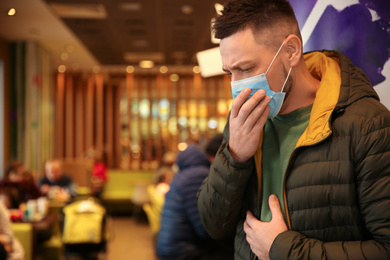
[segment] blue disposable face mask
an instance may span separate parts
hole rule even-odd
[[[266,91],[266,95],[270,97],[270,101],[268,105],[270,108],[270,112],[267,119],[274,118],[278,114],[282,106],[286,93],[282,92],[291,72],[292,68],[291,66],[290,69],[282,87],[281,92],[276,93],[271,89],[267,80],[266,75],[271,67],[273,63],[280,51],[283,46],[284,42],[283,42],[270,64],[266,72],[265,73],[248,78],[236,81],[231,82],[233,100],[244,88],[248,87],[251,89],[251,93],[248,99],[256,92],[261,89],[263,89]]]

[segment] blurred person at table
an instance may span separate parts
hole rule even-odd
[[[4,173],[4,178],[0,182],[0,192],[4,199],[4,202],[7,208],[18,208],[21,203],[26,202],[31,199],[36,199],[40,197],[41,193],[34,179],[32,172],[26,169],[23,164],[17,161],[12,161],[7,167]]]
[[[11,225],[10,218],[8,210],[3,203],[0,202],[0,243],[3,247],[6,250],[2,252],[1,257],[4,257],[4,253],[6,254],[6,258],[2,258],[0,259],[15,260],[23,260],[24,258],[24,252],[23,248],[20,243],[14,236]]]
[[[176,154],[172,152],[168,152],[164,154],[162,161],[160,165],[155,172],[153,179],[153,184],[149,185],[148,192],[150,197],[157,197],[163,201],[167,192],[168,192],[170,188],[170,184],[176,172],[175,168],[177,167],[175,163],[176,158]]]
[[[19,182],[20,188],[23,192],[23,202],[27,202],[27,201],[32,199],[36,199],[42,196],[42,194],[39,189],[38,185],[36,184],[36,180],[35,175],[32,171],[25,169],[25,170],[21,172],[21,177],[20,175],[21,180]]]
[[[45,175],[40,181],[40,189],[43,195],[47,195],[50,199],[54,199],[62,201],[66,201],[72,196],[76,195],[76,189],[72,179],[68,176],[63,173],[61,161],[57,160],[48,160],[45,164]]]
[[[164,198],[167,192],[168,192],[170,188],[170,184],[172,180],[174,175],[174,171],[171,167],[163,166],[159,168],[156,171],[154,178],[153,184],[155,188],[155,194],[159,196],[164,196]]]
[[[176,162],[179,168],[179,172],[174,177],[170,185],[170,189],[165,198],[161,221],[161,226],[157,240],[157,253],[159,260],[199,259],[203,260],[208,259],[233,259],[233,243],[226,243],[226,241],[218,241],[211,238],[207,233],[202,226],[197,207],[197,192],[203,181],[209,174],[210,165],[222,141],[222,135],[218,134],[207,144],[205,151],[200,147],[196,145],[191,145],[185,150],[178,155]]]
[[[107,174],[107,170],[105,162],[105,156],[104,152],[98,151],[98,150],[93,153],[93,162],[91,182],[92,182],[92,188],[93,192],[96,197],[100,197],[100,195],[102,192],[104,188],[104,186],[108,179]]]

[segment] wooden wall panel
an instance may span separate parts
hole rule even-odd
[[[150,75],[148,75],[146,79],[147,83],[146,88],[147,86],[146,96],[149,100],[149,115],[147,119],[146,120],[148,126],[147,129],[145,144],[146,146],[146,150],[145,154],[146,156],[145,160],[149,163],[152,163],[153,159],[152,151],[153,149],[153,140],[151,132],[152,118],[152,105],[153,101],[152,90],[152,79]]]
[[[228,100],[228,99],[232,99],[231,82],[230,84],[231,79],[230,76],[226,75],[224,75],[223,78],[223,82],[224,82],[223,86],[225,94],[225,99]]]
[[[77,79],[75,86],[75,123],[76,127],[75,132],[75,157],[80,158],[86,155],[85,138],[85,117],[86,119],[85,107],[86,87],[82,84],[84,84],[81,74]]]
[[[0,177],[2,179],[4,170],[11,158],[10,149],[11,144],[15,146],[17,145],[11,142],[10,126],[12,118],[11,119],[10,106],[11,108],[10,99],[11,94],[10,83],[11,68],[10,59],[10,53],[11,48],[9,43],[2,39],[0,39],[0,60],[2,61],[4,70],[3,70],[4,84],[3,103],[1,104],[3,107],[3,114],[2,116],[3,122],[0,123],[3,127],[3,137],[1,141],[3,144],[3,158],[1,158],[1,163],[3,163],[0,168],[1,172]]]
[[[134,94],[135,89],[134,84],[134,75],[131,73],[127,73],[126,76],[126,85],[127,105],[127,118],[128,122],[129,140],[130,147],[133,141],[132,130],[131,132],[132,126],[133,121],[132,123],[133,116],[132,109],[132,105]],[[131,149],[129,149],[129,155],[128,162],[130,166],[132,163]]]
[[[55,141],[54,156],[58,158],[63,158],[63,157],[65,153],[64,144],[65,140],[64,129],[64,106],[65,84],[65,74],[61,73],[57,73],[57,87],[56,91],[55,110]]]
[[[69,74],[67,76],[66,74],[65,89],[65,123],[64,127],[65,131],[65,141],[66,139],[65,146],[65,158],[74,158],[75,156],[75,126],[74,121],[75,123],[74,104],[74,83],[73,76]]]
[[[157,120],[156,118],[159,129],[159,133],[154,138],[155,146],[154,144],[155,150],[156,161],[160,162],[162,161],[163,154],[162,135],[161,137],[162,128],[161,119],[159,115],[158,114]],[[161,74],[160,74],[155,77],[156,91],[156,96],[157,102],[161,102],[160,101],[162,98],[163,79]]]
[[[104,96],[103,98],[104,92],[104,83],[103,74],[99,72],[96,76],[96,122],[95,126],[96,136],[96,148],[101,151],[104,149]]]
[[[140,115],[140,110],[138,110],[137,124],[138,124],[138,140],[137,146],[138,144],[140,148],[139,151],[139,156],[137,155],[138,158],[134,158],[134,156],[131,158],[135,160],[133,162],[131,165],[136,168],[139,168],[140,166],[141,161],[145,158],[143,158],[142,147],[143,149],[142,142],[142,119]],[[139,79],[136,81],[136,85],[137,91],[136,89],[137,95],[138,105],[140,105],[142,98],[144,75],[141,76],[137,78]]]
[[[113,82],[113,78],[109,77],[107,88],[105,90],[105,116],[104,114],[105,122],[105,130],[106,128],[105,137],[106,143],[105,147],[106,147],[105,151],[104,151],[106,155],[106,163],[108,168],[113,168],[114,166],[114,133],[115,128],[114,119],[115,116],[114,107]]]
[[[94,121],[95,115],[94,108],[95,102],[94,104],[95,89],[94,74],[93,76],[92,74],[88,76],[87,88],[86,99],[86,127],[85,125],[86,133],[86,137],[85,141],[86,145],[86,149],[88,150],[94,147],[95,143],[94,141],[95,133]]]
[[[116,164],[116,167],[119,168],[121,167],[122,160],[122,156],[121,135],[121,128],[122,126],[120,120],[120,102],[122,94],[122,86],[121,81],[119,81],[115,91],[116,94],[115,99],[115,104],[116,104],[114,109],[115,115],[116,120],[117,118],[115,125],[115,132],[116,156],[115,160]]]

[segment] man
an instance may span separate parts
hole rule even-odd
[[[212,259],[214,260],[219,259],[224,260],[233,259],[233,251],[232,253],[233,242],[225,244],[225,241],[215,241],[209,236],[202,226],[197,207],[197,192],[205,177],[209,174],[210,164],[214,157],[222,141],[222,135],[219,134],[210,140],[206,148],[206,153],[198,146],[190,146],[178,155],[177,160],[179,171],[172,180],[170,189],[166,196],[161,218],[161,227],[158,235],[157,244],[157,253],[159,260],[187,260],[196,259],[201,260]]]
[[[222,238],[235,232],[235,259],[390,259],[390,113],[380,102],[367,77],[342,53],[334,51],[311,52],[303,55],[301,38],[294,12],[286,0],[238,0],[226,2],[222,15],[216,18],[213,27],[216,37],[221,39],[220,48],[224,71],[231,75],[233,96],[237,95],[233,101],[228,123],[225,129],[224,140],[211,167],[210,173],[202,185],[198,195],[198,206],[203,225],[213,238]],[[260,89],[250,97],[251,89]]]
[[[75,195],[76,191],[75,190],[75,186],[71,178],[63,174],[61,162],[58,160],[48,160],[45,164],[45,175],[40,181],[40,189],[42,194],[56,197],[58,199],[63,200],[61,199],[67,200],[69,197],[69,195]]]

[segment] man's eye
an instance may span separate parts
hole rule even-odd
[[[242,72],[248,72],[253,68],[248,68],[246,69],[242,69]]]

